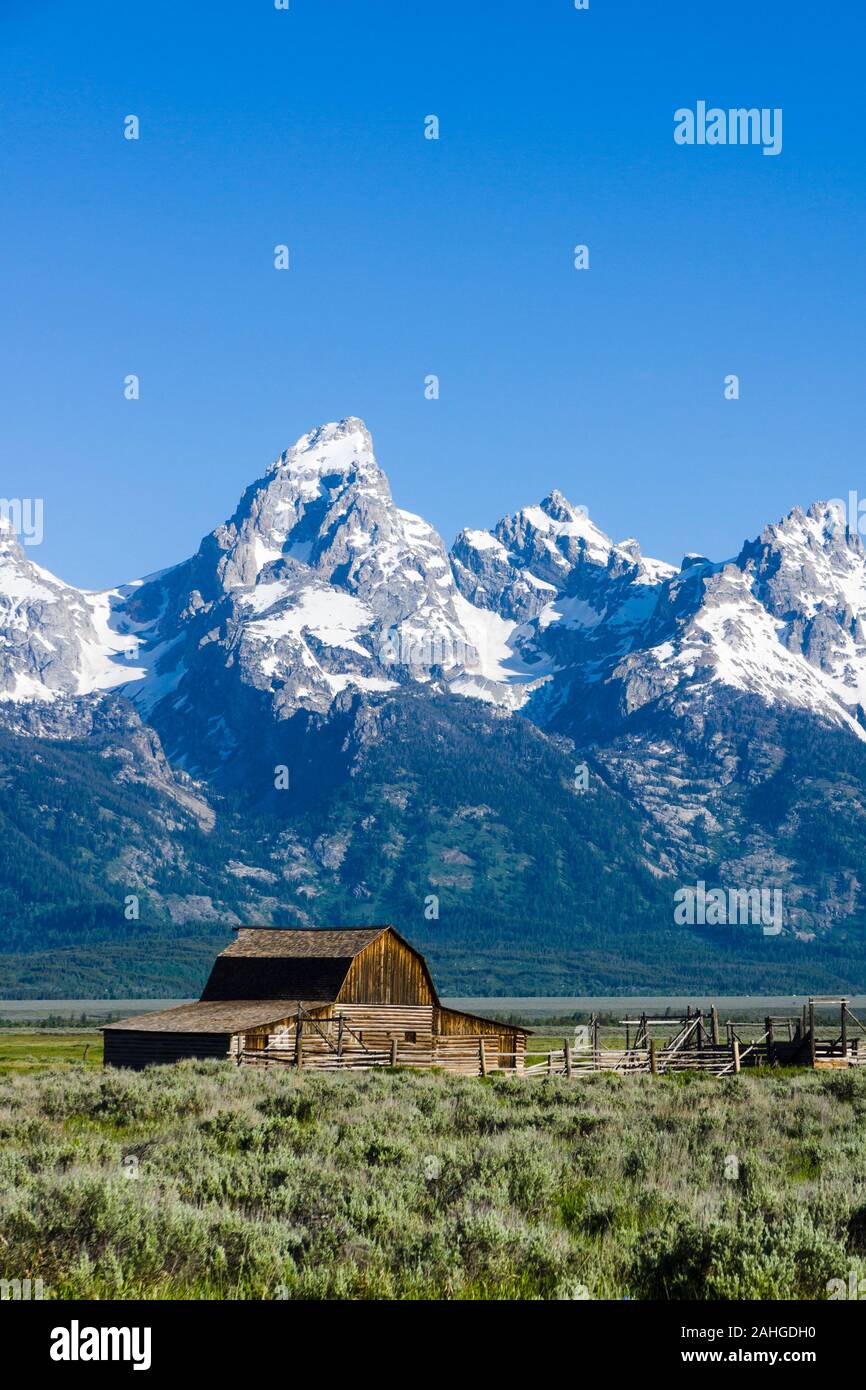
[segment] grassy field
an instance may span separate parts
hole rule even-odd
[[[826,1298],[828,1279],[866,1276],[866,1074],[792,1072],[718,1080],[693,1073],[673,1077],[471,1078],[398,1070],[339,1076],[236,1069],[221,1063],[190,1062],[138,1074],[67,1062],[57,1066],[0,1074],[0,1276],[43,1280],[48,1297],[566,1299],[585,1297],[648,1299]]]
[[[85,1065],[89,1068],[101,1067],[103,1058],[103,1042],[101,1033],[83,1030],[50,1032],[45,1030],[0,1031],[0,1073],[11,1071],[30,1071],[47,1067]]]

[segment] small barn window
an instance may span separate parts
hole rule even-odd
[[[405,1041],[409,1043],[417,1043],[417,1031],[407,1031],[405,1034]]]

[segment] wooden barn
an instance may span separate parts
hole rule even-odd
[[[238,1064],[307,1066],[322,1069],[384,1065],[435,1066],[476,1074],[498,1069],[523,1071],[527,1030],[445,1008],[440,1002],[424,957],[392,927],[309,929],[239,928],[235,941],[217,957],[199,1002],[131,1018],[104,1027],[105,1065],[135,1067],[187,1058],[232,1057]]]

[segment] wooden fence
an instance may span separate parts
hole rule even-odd
[[[567,1047],[533,1054],[523,1067],[510,1066],[499,1051],[495,1038],[475,1039],[447,1038],[443,1047],[434,1046],[431,1060],[420,1060],[416,1053],[405,1053],[399,1046],[384,1050],[345,1046],[341,1053],[321,1051],[301,1058],[302,1069],[331,1072],[401,1066],[435,1068],[466,1075],[484,1076],[497,1072],[528,1078],[557,1075],[575,1078],[598,1072],[657,1075],[697,1070],[718,1077],[737,1074],[750,1066],[769,1065],[763,1049],[755,1045],[732,1048],[679,1050],[671,1055],[660,1049],[654,1054],[650,1049],[593,1050]],[[238,1065],[298,1067],[297,1059],[289,1049],[242,1050],[233,1056]],[[866,1066],[866,1053],[817,1057],[815,1068]]]
[[[693,1049],[667,1053],[664,1049],[642,1048],[625,1050],[573,1048],[565,1044],[562,1049],[551,1051],[542,1055],[542,1060],[528,1063],[523,1072],[524,1076],[564,1075],[569,1077],[584,1075],[591,1072],[606,1071],[624,1074],[663,1074],[676,1071],[699,1070],[718,1075],[724,1074],[728,1069],[739,1071],[729,1050]]]
[[[313,1056],[301,1060],[301,1068],[309,1070],[359,1070],[395,1065],[390,1049],[381,1051],[355,1047],[345,1047],[341,1053],[329,1052],[320,1052]],[[292,1051],[283,1048],[244,1050],[234,1055],[239,1064],[263,1067],[297,1067],[297,1060]]]
[[[253,1049],[242,1048],[231,1055],[238,1065],[300,1067],[307,1070],[341,1071],[403,1066],[428,1068],[433,1067],[468,1075],[484,1075],[497,1070],[510,1069],[508,1062],[500,1051],[498,1038],[494,1035],[473,1036],[434,1035],[430,1043],[421,1046],[394,1038],[386,1048],[366,1046],[355,1038],[341,1041],[339,1047],[323,1043],[323,1036],[302,1037],[300,1049],[294,1036],[288,1041],[278,1034],[266,1046]]]
[[[763,1034],[745,1037],[748,1026],[729,1019],[722,1028],[715,1007],[708,1014],[690,1009],[682,1019],[624,1019],[626,1047],[618,1049],[602,1047],[598,1022],[593,1018],[588,1029],[589,1045],[574,1046],[566,1038],[561,1048],[536,1052],[502,1052],[499,1035],[438,1035],[421,1031],[417,1018],[404,1038],[384,1035],[378,1018],[369,1019],[358,1010],[324,1022],[304,1013],[303,1027],[260,1036],[254,1047],[244,1046],[232,1054],[239,1065],[284,1066],[330,1071],[402,1066],[436,1068],[466,1075],[486,1075],[498,1071],[528,1078],[561,1075],[571,1078],[601,1071],[656,1075],[696,1070],[719,1077],[737,1075],[742,1069],[759,1066],[857,1067],[866,1065],[866,1050],[852,1028],[866,1034],[866,1025],[851,1011],[848,1000],[811,998],[799,1017],[765,1018]],[[840,1006],[839,1022],[829,1038],[817,1035],[816,1008],[830,1003]],[[652,1036],[652,1029],[663,1027],[674,1034],[664,1041]]]

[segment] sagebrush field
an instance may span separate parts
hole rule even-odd
[[[827,1298],[827,1280],[866,1276],[866,1074],[790,1072],[718,1080],[691,1073],[670,1078],[476,1079],[400,1070],[329,1076],[191,1062],[138,1074],[74,1066],[0,1075],[0,1271],[5,1279],[41,1278],[51,1298],[616,1298],[649,1299]]]

